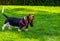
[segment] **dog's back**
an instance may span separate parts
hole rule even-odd
[[[19,26],[19,23],[20,19],[18,18],[13,17],[9,17],[8,20],[7,18],[5,23],[8,23],[8,21],[10,25],[15,26]]]

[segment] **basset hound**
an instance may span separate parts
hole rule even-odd
[[[32,14],[28,14],[28,15],[22,18],[10,17],[4,14],[4,7],[2,10],[3,17],[4,15],[6,18],[5,22],[2,28],[3,31],[7,25],[8,26],[10,27],[7,28],[11,29],[12,27],[11,26],[14,26],[18,28],[18,31],[21,31],[24,26],[26,32],[27,30],[28,32],[28,26],[29,24],[32,28],[33,26],[33,22],[34,16]]]

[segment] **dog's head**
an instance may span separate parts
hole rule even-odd
[[[34,15],[30,14],[28,14],[27,19],[28,19],[28,23],[29,23],[32,28],[33,26]]]
[[[31,27],[33,27],[33,25],[34,15],[30,14],[29,14],[23,18],[26,20],[26,23],[30,24]]]

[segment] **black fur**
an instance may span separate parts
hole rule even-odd
[[[19,22],[21,18],[9,17],[4,14],[3,15],[8,19],[6,19],[4,24],[8,23],[12,26],[16,26],[19,27],[24,26],[20,23]],[[25,23],[24,19],[22,18],[24,23]]]
[[[16,26],[20,28],[22,28],[24,25],[20,23],[19,24],[20,19],[23,19],[24,24],[25,22],[24,18],[20,18],[10,17],[6,15],[3,13],[3,15],[8,19],[6,19],[4,24],[8,23],[12,26]],[[25,27],[27,30],[28,26],[29,23],[30,25],[32,28],[33,26],[33,21],[30,23],[29,22],[29,18],[27,16],[28,22],[28,24],[25,24],[27,25]]]

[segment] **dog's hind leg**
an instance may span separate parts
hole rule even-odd
[[[2,32],[8,24],[8,20],[6,18],[4,25],[2,27]]]
[[[8,29],[12,29],[10,24],[8,24]]]
[[[3,31],[7,25],[7,23],[3,25],[2,30]]]
[[[15,28],[18,28],[16,25]]]

